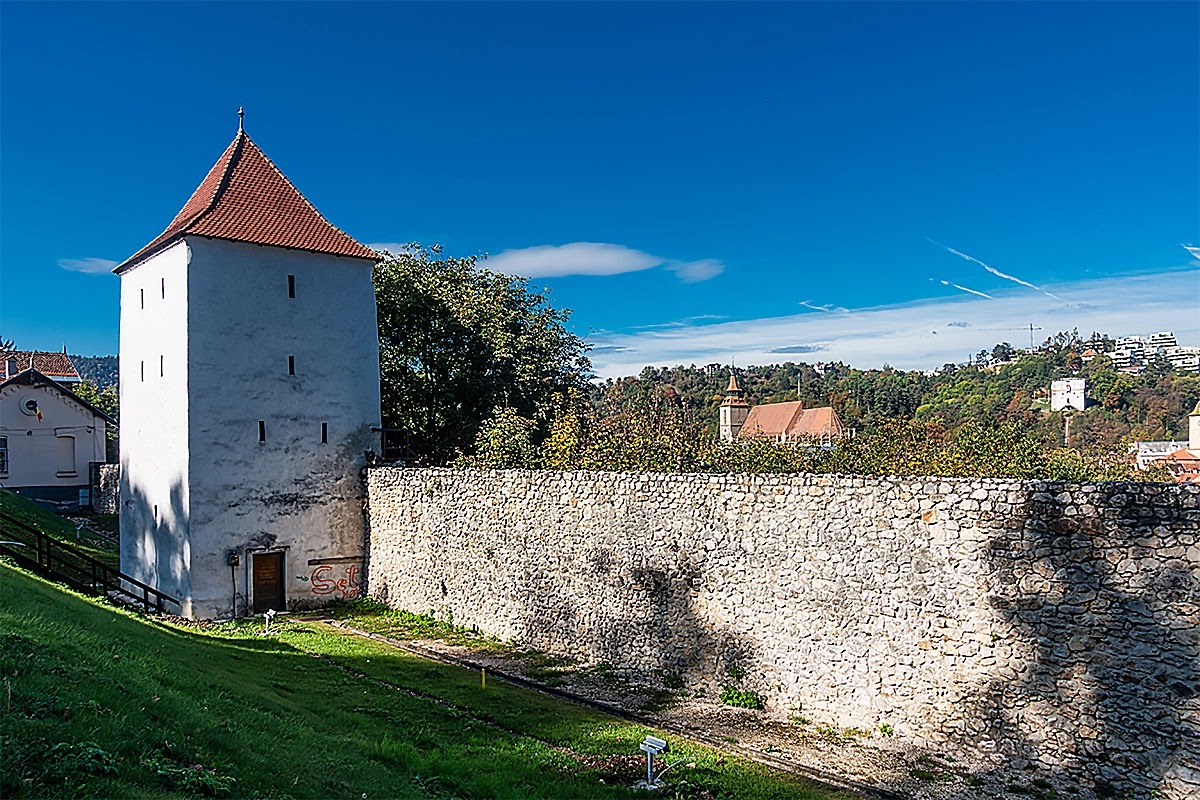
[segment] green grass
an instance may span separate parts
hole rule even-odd
[[[190,796],[388,798],[395,797],[546,798],[643,796],[628,788],[643,767],[637,745],[648,729],[496,681],[481,689],[478,673],[413,657],[384,644],[344,634],[329,625],[283,617],[278,635],[263,637],[258,620],[188,629],[137,616],[65,590],[11,566],[0,564],[0,787],[2,797],[139,797]],[[696,764],[671,770],[672,796],[728,798],[830,798],[843,796],[781,773],[672,738],[673,756]]]
[[[68,520],[48,510],[26,498],[9,491],[0,489],[0,512],[20,522],[40,530],[44,534],[73,546],[114,569],[119,569],[119,553],[114,544],[87,531],[77,532],[75,525]],[[0,521],[3,532],[3,538],[27,543],[32,548],[34,541],[33,535],[14,525],[7,525]],[[115,515],[105,515],[114,519]]]

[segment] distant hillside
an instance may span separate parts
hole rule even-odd
[[[109,387],[118,388],[118,359],[116,355],[102,356],[90,356],[70,355],[71,360],[83,380],[93,383],[101,390]]]

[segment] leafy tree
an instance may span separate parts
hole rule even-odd
[[[511,408],[496,409],[492,416],[481,424],[476,439],[473,455],[459,459],[458,465],[490,469],[532,469],[540,466],[539,452],[533,441],[537,426],[535,422],[520,416]]]
[[[432,463],[442,463],[473,446],[482,425],[500,407],[536,424],[530,440],[538,442],[572,389],[582,389],[590,369],[584,342],[565,327],[569,312],[551,307],[546,296],[530,289],[527,280],[482,269],[476,257],[454,258],[443,255],[442,247],[413,244],[380,263],[374,271],[380,336],[382,414],[385,427],[400,429],[409,435],[413,449]]]
[[[109,386],[99,390],[95,384],[88,381],[82,381],[69,388],[75,395],[102,411],[115,420],[119,420],[119,397],[116,387]],[[118,429],[109,425],[106,429],[106,460],[110,463],[115,463],[118,459]]]

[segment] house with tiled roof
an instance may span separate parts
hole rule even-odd
[[[1165,466],[1178,483],[1193,483],[1200,484],[1200,401],[1189,415],[1189,438],[1186,447],[1180,448],[1157,461]]]
[[[167,226],[114,270],[121,278],[120,366],[121,570],[181,601],[184,616],[223,617],[311,606],[334,598],[320,587],[340,585],[338,597],[352,593],[362,570],[364,538],[360,473],[369,451],[378,451],[379,403],[378,337],[372,270],[378,255],[329,222],[239,126],[236,135]]]
[[[3,374],[0,380],[7,380],[31,369],[59,383],[79,383],[81,379],[73,363],[65,351],[59,352],[0,350],[0,361],[3,365]]]
[[[52,507],[70,511],[89,504],[90,464],[106,462],[106,430],[116,422],[102,411],[76,395],[65,385],[34,368],[27,368],[20,372],[9,374],[0,383],[0,486]]]

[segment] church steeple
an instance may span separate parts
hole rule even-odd
[[[745,392],[739,385],[735,375],[731,368],[729,383],[723,400],[720,406],[720,436],[723,441],[728,442],[735,441],[749,414],[750,407],[745,398]]]

